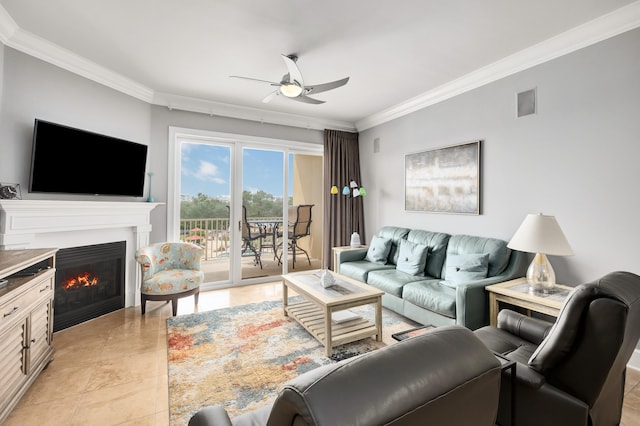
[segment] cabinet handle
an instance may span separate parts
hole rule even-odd
[[[4,318],[5,318],[11,315],[20,309],[18,308],[20,307],[15,307],[9,312],[4,314],[3,317]]]
[[[48,290],[51,287],[48,285],[47,284],[44,288],[40,289],[40,293],[41,293]]]

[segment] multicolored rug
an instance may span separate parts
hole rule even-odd
[[[201,407],[214,404],[223,404],[231,417],[267,404],[276,397],[280,386],[290,379],[314,368],[394,343],[386,336],[414,327],[414,323],[390,311],[383,309],[383,326],[384,342],[378,342],[370,338],[335,348],[331,359],[324,356],[324,347],[294,320],[283,315],[282,301],[270,301],[168,318],[167,323],[170,420],[173,426],[186,425],[190,417]],[[366,318],[373,320],[374,314],[372,305],[350,309]]]

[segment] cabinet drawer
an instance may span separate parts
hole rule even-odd
[[[53,297],[54,271],[50,270],[36,277],[26,286],[27,288],[23,293],[6,302],[3,302],[0,306],[0,333],[16,321],[28,314],[30,308],[40,301]]]

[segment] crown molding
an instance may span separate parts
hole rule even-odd
[[[533,46],[389,108],[359,120],[355,123],[264,110],[156,92],[150,88],[112,71],[20,28],[4,8],[0,4],[0,41],[5,45],[148,103],[188,111],[311,129],[322,130],[326,128],[349,131],[361,131],[382,124],[508,76],[630,30],[640,26],[640,0],[628,5]]]
[[[325,119],[301,115],[271,111],[260,109],[210,101],[196,98],[186,97],[160,92],[156,92],[153,99],[152,103],[156,105],[165,106],[171,110],[173,109],[234,118],[295,127],[318,130],[331,129],[355,132],[355,127],[354,123],[345,121]]]
[[[376,113],[357,121],[355,126],[359,132],[412,113],[500,79],[583,48],[633,29],[640,27],[640,0],[628,5],[572,29],[468,74],[380,112]]]
[[[355,131],[355,126],[352,122],[324,119],[306,116],[262,110],[200,99],[191,98],[156,92],[152,89],[123,76],[84,58],[72,52],[20,28],[4,8],[0,4],[0,41],[7,46],[108,87],[148,103],[188,111],[283,125],[310,129],[323,130],[327,128],[349,131]]]

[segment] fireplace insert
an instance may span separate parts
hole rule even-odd
[[[124,308],[125,300],[124,288],[125,280],[125,269],[126,241],[60,249],[56,256],[56,278],[54,302],[54,331],[58,331],[122,308]]]

